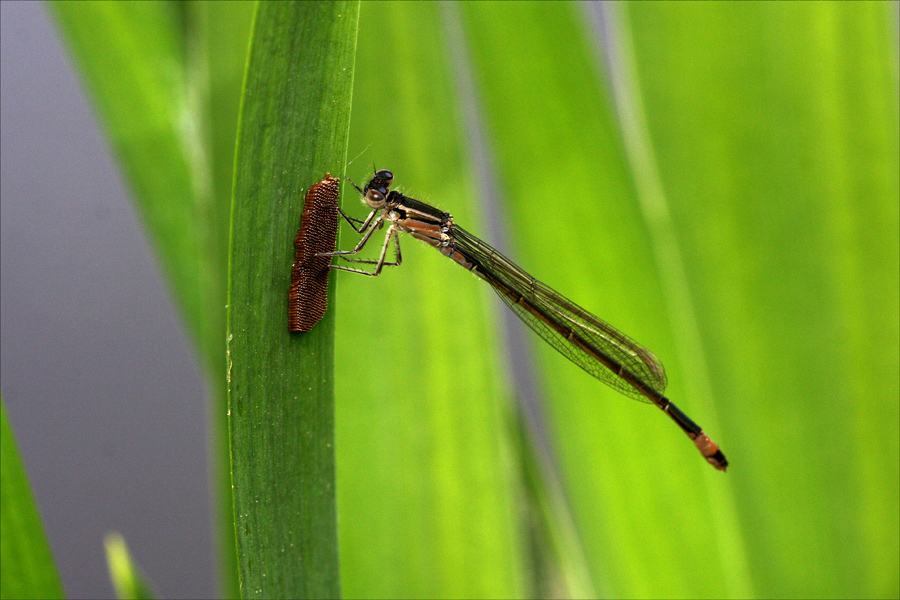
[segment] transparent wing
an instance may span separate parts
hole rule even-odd
[[[651,402],[639,390],[604,363],[571,339],[573,333],[629,371],[645,385],[660,394],[664,392],[667,382],[663,365],[651,352],[620,331],[532,277],[499,252],[463,229],[453,224],[453,236],[457,250],[466,255],[512,311],[534,331],[564,356],[601,381],[628,396],[643,402]]]

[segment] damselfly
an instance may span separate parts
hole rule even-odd
[[[398,266],[402,263],[398,234],[403,231],[432,246],[491,285],[498,295],[521,320],[564,356],[604,383],[637,400],[654,404],[673,419],[694,443],[706,460],[717,469],[725,471],[729,464],[717,444],[706,435],[701,428],[663,395],[667,381],[662,363],[649,351],[621,332],[532,277],[499,252],[454,223],[451,215],[389,188],[394,176],[389,170],[378,170],[362,190],[354,184],[372,211],[363,222],[340,213],[362,237],[353,250],[322,253],[323,256],[340,256],[351,262],[374,264],[374,270],[370,271],[331,264],[331,268],[377,277],[385,266]],[[379,259],[374,261],[345,258],[360,252],[376,230],[382,228],[386,222],[387,228]],[[392,239],[394,243],[395,259],[392,263],[385,260]]]

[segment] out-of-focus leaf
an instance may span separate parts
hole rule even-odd
[[[568,4],[465,4],[475,65],[519,259],[532,273],[650,347],[669,366],[670,397],[718,439],[733,465],[726,476],[711,470],[667,418],[607,390],[542,346],[539,357],[564,477],[596,586],[606,595],[621,597],[896,596],[898,587],[898,331],[897,94],[895,34],[886,4],[628,4],[618,26],[620,54],[610,58],[636,85],[637,114],[648,124],[647,146],[626,154],[622,141],[629,128],[615,112],[581,12]],[[637,160],[648,160],[657,167],[663,197],[648,199]]]
[[[512,235],[512,258],[527,268],[530,273],[647,346],[671,367],[674,353],[670,322],[647,234],[629,172],[611,102],[583,15],[576,5],[529,3],[510,9],[494,4],[465,5],[464,10],[488,130]],[[712,536],[712,502],[702,488],[707,477],[714,486],[729,485],[725,475],[712,471],[683,433],[656,409],[627,399],[574,366],[529,332],[529,340],[537,345],[541,379],[565,483],[596,590],[603,596],[689,595],[696,574],[689,564],[709,561],[706,548],[682,544],[691,528],[695,537]],[[671,398],[713,434],[720,433],[684,396],[682,376],[670,368]],[[673,509],[666,504],[688,481],[699,491]],[[715,577],[716,564],[706,564],[710,579]]]
[[[156,597],[146,579],[132,559],[124,539],[119,533],[112,533],[105,536],[104,543],[110,577],[117,596],[121,600],[138,600],[151,599]]]
[[[225,381],[225,318],[228,229],[234,165],[235,139],[251,20],[255,2],[101,2],[49,3],[74,54],[134,195],[135,199],[208,373],[208,390],[212,406],[211,447],[219,488],[219,534],[223,596],[237,596],[230,483],[227,453]]]
[[[900,250],[897,47],[896,8],[888,3],[767,4],[628,7],[649,132],[685,260],[724,435],[734,461],[733,478],[755,592],[763,597],[897,597],[900,589],[900,453],[900,345]]]
[[[403,266],[386,268],[378,279],[340,272],[336,395],[339,509],[343,582],[347,597],[376,598],[476,598],[525,596],[521,560],[524,554],[516,503],[520,492],[516,461],[508,437],[508,404],[501,358],[490,322],[492,293],[485,284],[434,250],[408,236],[402,236]],[[360,185],[371,172],[372,165],[394,171],[394,187],[452,213],[456,221],[475,233],[483,229],[463,146],[463,119],[439,3],[363,3],[354,101],[350,158],[362,153],[348,169]],[[358,194],[348,187],[347,209],[363,217]],[[375,234],[365,257],[375,256],[384,236]],[[345,234],[342,247],[351,248],[358,236]]]
[[[0,529],[2,533],[0,537],[0,599],[35,598],[63,598],[63,590],[33,497],[25,470],[18,452],[13,431],[5,410],[5,406],[0,397]]]
[[[209,223],[201,217],[201,207],[211,202],[207,151],[200,129],[202,122],[188,89],[186,45],[183,30],[185,20],[177,2],[87,2],[51,4],[74,53],[145,221],[186,318],[202,346],[205,337],[200,333],[209,329],[215,316],[207,304],[208,289],[204,286],[212,274],[203,268],[203,258],[207,256],[201,231]]]

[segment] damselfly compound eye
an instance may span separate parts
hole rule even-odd
[[[392,183],[393,177],[393,173],[385,168],[380,170],[376,171],[373,177],[373,181],[379,181],[383,186],[388,186]]]
[[[393,179],[393,175],[391,171],[384,169],[375,172],[372,178],[365,188],[366,193],[370,190],[376,190],[383,195],[386,195]]]
[[[369,189],[366,193],[365,199],[367,204],[372,208],[379,208],[384,205],[385,201],[384,195],[380,192],[374,189]]]

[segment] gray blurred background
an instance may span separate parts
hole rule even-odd
[[[67,595],[72,598],[114,597],[106,570],[102,537],[112,529],[123,533],[133,556],[163,597],[211,597],[215,594],[204,394],[201,374],[106,140],[51,18],[42,3],[4,1],[0,3],[0,93],[0,386]]]

